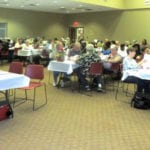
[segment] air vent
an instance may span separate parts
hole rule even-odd
[[[94,9],[87,8],[83,10],[87,11],[92,11]]]
[[[34,7],[38,6],[35,4],[29,4],[29,6]]]

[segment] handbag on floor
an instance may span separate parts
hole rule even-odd
[[[0,121],[10,118],[10,117],[13,118],[13,111],[10,104],[6,101],[0,101]]]
[[[133,107],[139,109],[150,109],[150,95],[148,94],[139,93],[135,93],[131,101],[131,107]]]

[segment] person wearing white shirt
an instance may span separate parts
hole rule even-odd
[[[26,40],[26,42],[22,44],[22,50],[32,50],[33,48],[33,46],[31,45],[29,40]]]
[[[22,50],[27,51],[32,51],[33,50],[33,46],[31,45],[29,40],[26,40],[25,43],[22,44]],[[31,56],[27,56],[27,58],[31,64],[33,61],[32,54]]]
[[[127,47],[125,47],[125,44],[121,44],[119,48],[118,47],[118,52],[117,53],[123,58],[127,56]]]
[[[143,69],[150,69],[150,48],[146,47],[144,51],[144,54],[142,62],[143,60],[143,63],[142,65]]]

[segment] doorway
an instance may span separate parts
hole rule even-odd
[[[80,39],[84,39],[84,27],[69,27],[69,36],[71,43],[72,43],[82,40]]]

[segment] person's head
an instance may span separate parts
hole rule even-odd
[[[77,51],[81,50],[81,44],[78,42],[74,43],[74,44],[72,48],[73,50]]]
[[[94,45],[92,44],[87,44],[86,49],[87,52],[91,54],[92,53],[94,52]]]
[[[136,49],[132,47],[133,48],[128,48],[127,51],[127,53],[130,58],[134,58],[136,54]]]
[[[25,42],[25,43],[28,47],[30,44],[30,42],[28,38]]]
[[[57,40],[56,46],[56,50],[59,50],[57,51],[62,50],[64,49],[64,46],[62,42],[58,41]]]
[[[23,42],[23,41],[20,37],[18,40],[19,45],[20,44],[24,43]]]
[[[104,43],[103,48],[105,50],[110,49],[111,43],[112,42],[108,41]]]
[[[111,46],[111,55],[117,55],[118,47],[117,46],[113,46],[112,48]]]
[[[146,47],[144,51],[144,54],[150,54],[150,48]]]
[[[113,41],[112,39],[111,44],[116,45],[116,41],[114,39]]]
[[[125,49],[125,44],[121,44],[120,47],[120,48],[123,52]]]
[[[142,45],[147,45],[147,40],[145,39],[142,40]]]
[[[138,51],[140,51],[140,45],[138,44],[134,44],[133,47],[134,48]]]

